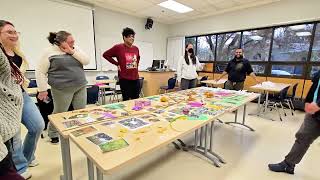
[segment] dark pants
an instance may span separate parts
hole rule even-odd
[[[197,79],[192,79],[190,80],[182,78],[181,81],[180,88],[183,90],[193,88],[197,87],[196,86]]]
[[[139,94],[140,90],[139,80],[132,80],[120,79],[119,81],[122,95],[123,99],[123,101],[129,100],[131,99],[135,99],[139,98]]]
[[[1,161],[0,162],[0,180],[24,180],[24,178],[20,176],[17,172],[13,162],[11,153],[12,149],[12,146],[10,140],[5,143],[8,150],[8,153],[6,157]]]
[[[285,161],[289,164],[293,166],[299,163],[307,151],[309,147],[313,142],[316,139],[320,136],[320,117],[314,117],[310,114],[306,114],[305,117],[304,121],[300,128],[296,134],[296,139],[294,144],[291,150],[287,156],[285,157]]]
[[[238,90],[236,91],[240,90],[243,90],[244,86],[244,82],[233,82],[229,80],[227,80],[225,84],[225,87],[223,88],[230,90]]]

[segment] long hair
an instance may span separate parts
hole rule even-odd
[[[8,60],[10,64],[11,70],[11,76],[15,78],[16,79],[16,83],[18,84],[22,84],[24,81],[24,77],[20,70],[12,61]],[[0,32],[2,28],[6,25],[10,25],[14,27],[14,26],[11,22],[3,20],[0,20]],[[1,49],[7,57],[8,59],[8,56],[2,44],[0,42],[0,47]]]
[[[186,44],[185,48],[185,52],[184,59],[185,57],[185,61],[189,66],[189,62],[188,53],[186,49],[189,45],[190,44],[192,43],[187,43],[189,44]],[[196,58],[194,54],[194,52],[193,52],[190,57],[192,60],[192,64],[195,65],[196,65]]]

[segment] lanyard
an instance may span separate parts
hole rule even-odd
[[[317,87],[314,93],[313,102],[317,102],[318,94],[318,92],[320,84],[320,77],[318,81]]]

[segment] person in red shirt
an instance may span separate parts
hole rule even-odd
[[[111,63],[118,66],[118,71],[119,81],[123,99],[123,101],[139,98],[139,90],[140,90],[138,69],[140,58],[139,51],[138,47],[133,45],[135,36],[135,33],[133,29],[127,27],[127,28],[123,29],[122,35],[123,37],[124,43],[118,44],[103,53],[103,57]]]

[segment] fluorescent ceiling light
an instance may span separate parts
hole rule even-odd
[[[255,36],[251,36],[250,39],[254,40],[259,41],[263,39],[263,37],[256,35]]]
[[[189,7],[177,2],[173,0],[168,0],[158,4],[160,6],[174,11],[180,13],[184,13],[188,12],[193,11],[193,9]]]
[[[295,31],[298,30],[305,29],[306,25],[294,25],[296,26],[291,26],[289,27],[290,29]]]
[[[296,35],[299,36],[311,36],[311,33],[309,32],[297,32]]]

